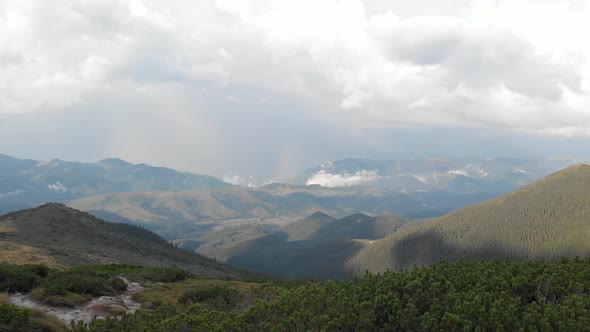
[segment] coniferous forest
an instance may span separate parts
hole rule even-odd
[[[399,330],[446,331],[466,330],[475,331],[521,330],[525,331],[552,330],[579,331],[590,330],[590,259],[571,258],[552,263],[544,262],[509,262],[505,261],[440,263],[427,267],[417,267],[411,270],[370,274],[354,281],[284,281],[252,280],[243,283],[217,281],[213,285],[199,279],[189,287],[179,288],[176,297],[161,297],[163,291],[173,289],[177,282],[154,284],[155,291],[135,295],[144,305],[139,312],[73,326],[74,331],[391,331]],[[0,331],[31,330],[31,312],[3,303],[0,307]],[[35,285],[59,286],[65,272],[46,273],[44,269],[25,267],[23,276],[37,275]],[[112,282],[108,277],[110,271],[120,273],[123,269],[98,267],[94,273],[90,267],[83,270],[86,276],[101,276],[106,285]],[[127,272],[136,273],[142,269],[126,267]],[[63,290],[76,293],[75,286]],[[180,275],[179,280],[188,276]]]

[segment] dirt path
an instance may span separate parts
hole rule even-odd
[[[48,306],[37,302],[32,299],[30,294],[26,294],[16,293],[9,296],[9,302],[15,305],[22,307],[40,310],[61,320],[69,327],[72,321],[76,322],[81,321],[85,323],[89,322],[95,317],[103,319],[111,315],[111,312],[115,311],[133,313],[137,311],[142,305],[132,298],[134,294],[144,289],[139,283],[131,282],[122,276],[120,277],[127,285],[127,289],[123,294],[116,296],[103,296],[94,299],[78,307],[70,308]]]

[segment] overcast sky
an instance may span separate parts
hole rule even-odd
[[[294,1],[184,0],[1,0],[0,11],[0,153],[26,158],[95,161],[110,156],[217,176],[232,175],[274,178],[289,175],[323,161],[351,157],[390,159],[418,158],[433,155],[448,157],[473,156],[587,156],[590,133],[590,1],[528,0],[453,1],[427,0],[300,0]]]

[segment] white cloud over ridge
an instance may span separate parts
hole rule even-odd
[[[232,85],[246,86],[302,100],[306,112],[320,112],[327,117],[362,127],[391,126],[490,127],[554,135],[590,135],[590,47],[582,32],[590,30],[590,6],[583,1],[498,1],[494,0],[433,2],[429,0],[412,2],[343,0],[260,1],[204,0],[200,2],[148,0],[57,1],[5,0],[0,6],[0,112],[15,113],[61,110],[126,93],[141,94],[163,87],[176,91],[205,86],[209,89],[223,90]],[[426,4],[434,6],[427,12],[419,11]],[[240,97],[223,93],[235,102]]]
[[[489,174],[484,170],[480,167],[480,166],[472,164],[467,164],[465,168],[459,169],[455,169],[447,171],[449,175],[461,175],[472,178],[478,179],[486,177]]]
[[[255,187],[255,179],[252,177],[245,178],[237,175],[224,175],[222,179],[223,179],[224,182],[234,185],[248,187]]]
[[[47,185],[47,188],[52,191],[59,192],[64,192],[64,193],[68,191],[68,188],[64,186],[61,182],[58,181],[54,184]]]
[[[309,178],[306,182],[306,185],[319,185],[325,187],[349,187],[369,184],[382,178],[377,171],[361,170],[353,174],[345,173],[334,174],[324,170],[320,170]]]
[[[9,192],[4,193],[0,193],[0,199],[17,196],[25,192],[25,191],[21,189],[17,189]]]

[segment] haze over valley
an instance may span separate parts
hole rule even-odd
[[[590,45],[584,37],[590,29],[590,2],[581,0],[390,0],[199,0],[133,0],[69,1],[2,0],[0,8],[0,331],[100,332],[125,331],[588,331],[590,318]]]

